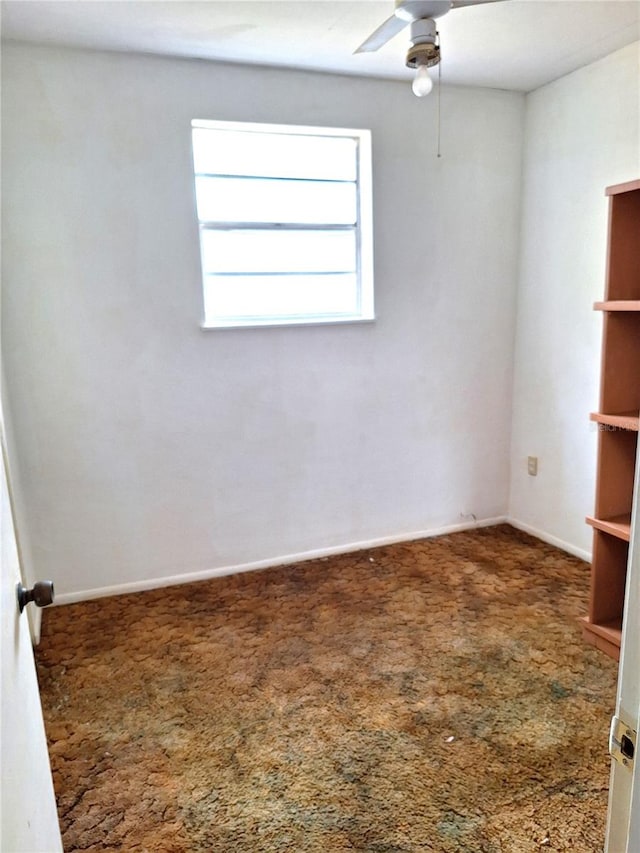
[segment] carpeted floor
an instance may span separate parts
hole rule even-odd
[[[608,726],[614,707],[617,664],[582,642],[576,618],[585,612],[588,565],[505,525],[150,592],[46,610],[37,661],[65,850],[170,853],[365,853],[583,851],[603,850],[609,769]]]

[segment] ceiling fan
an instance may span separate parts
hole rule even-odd
[[[452,9],[499,1],[497,0],[395,0],[394,13],[363,42],[354,53],[373,52],[380,48],[408,25],[411,24],[411,40],[412,44],[407,53],[406,66],[417,70],[412,87],[414,93],[419,97],[429,94],[434,84],[427,70],[440,62],[440,49],[435,19],[441,17]]]

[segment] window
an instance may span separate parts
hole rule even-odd
[[[195,185],[203,278],[205,327],[222,327],[347,322],[373,319],[373,277],[371,203],[371,138],[369,130],[349,130],[194,120],[192,127]]]

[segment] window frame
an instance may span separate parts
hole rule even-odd
[[[366,129],[317,127],[315,126],[195,119],[191,121],[194,188],[194,201],[199,237],[203,317],[201,328],[208,329],[365,323],[375,321],[374,303],[371,130]],[[353,224],[339,225],[335,223],[269,222],[264,223],[202,220],[199,215],[197,191],[198,178],[215,176],[219,174],[197,171],[194,141],[195,130],[212,130],[294,136],[312,136],[324,138],[348,138],[355,142],[355,170],[356,220]],[[207,270],[205,266],[205,241],[202,235],[208,231],[260,230],[281,232],[302,230],[317,231],[330,231],[338,229],[349,231],[355,235],[356,310],[348,312],[332,312],[308,311],[295,314],[270,314],[262,313],[223,316],[207,310]],[[265,275],[259,272],[246,272],[245,277]],[[258,178],[262,176],[233,174],[241,178]],[[285,176],[271,180],[289,180]],[[329,275],[331,270],[318,273]],[[302,276],[306,273],[301,270],[297,274]]]

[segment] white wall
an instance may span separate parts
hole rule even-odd
[[[461,511],[485,519],[505,515],[508,497],[513,338],[524,97],[515,93],[450,88],[443,93],[442,159],[435,159],[435,99],[416,100],[406,84],[278,70],[259,70],[192,61],[9,45],[3,49],[3,314],[6,367],[36,571],[55,580],[59,599],[127,583],[140,584],[387,537],[398,538],[459,523]],[[198,247],[191,182],[190,119],[212,118],[372,128],[373,133],[376,300],[378,321],[371,325],[202,332],[201,316]]]
[[[602,318],[591,307],[604,293],[608,202],[603,193],[606,186],[640,177],[640,58],[638,42],[526,96],[526,111],[521,256],[516,334],[510,516],[525,527],[588,557],[591,546],[591,530],[584,522],[584,516],[593,512],[597,431],[588,414],[598,409],[599,357]],[[538,477],[527,476],[526,456],[539,456]]]

